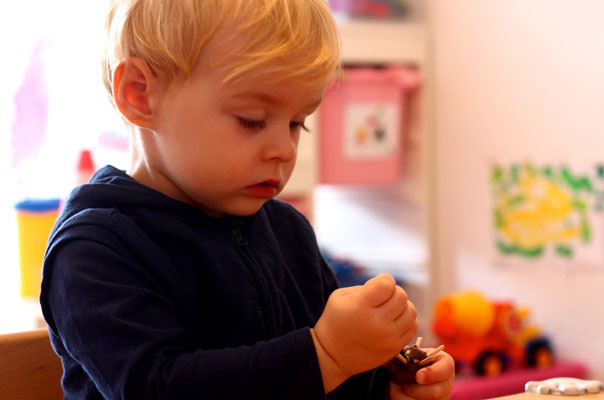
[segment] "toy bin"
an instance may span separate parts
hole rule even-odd
[[[407,0],[327,0],[330,7],[336,14],[340,13],[348,16],[355,17],[387,18],[396,17],[401,17],[406,15],[408,10]]]
[[[330,84],[325,94],[319,113],[319,182],[327,184],[391,184],[399,181],[403,149],[404,122],[406,115],[406,95],[412,90],[418,87],[420,82],[419,74],[412,69],[400,67],[379,68],[361,68],[345,69],[343,82]]]
[[[60,199],[49,199],[47,200],[27,200],[19,202],[15,206],[17,215],[18,237],[20,261],[20,271],[21,281],[20,294],[24,297],[38,297],[40,292],[42,264],[49,235],[56,220],[58,215],[60,204]]]

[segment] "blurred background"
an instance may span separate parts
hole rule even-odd
[[[550,343],[557,364],[580,366],[574,373],[592,379],[604,379],[603,319],[601,312],[604,284],[604,63],[604,3],[596,0],[538,0],[532,1],[458,0],[454,2],[431,0],[333,0],[329,2],[340,24],[346,80],[340,89],[326,94],[325,102],[309,122],[311,133],[303,135],[296,172],[281,198],[294,204],[312,220],[321,246],[343,285],[360,283],[379,272],[391,272],[407,290],[420,311],[420,333],[433,344],[448,340],[436,330],[438,305],[468,291],[479,292],[488,302],[512,304],[528,312]],[[0,80],[0,174],[4,186],[0,207],[4,262],[0,270],[0,332],[27,329],[40,323],[34,275],[23,276],[23,242],[32,239],[31,229],[44,230],[40,215],[52,218],[53,207],[43,201],[60,201],[87,176],[86,156],[90,154],[93,169],[109,163],[127,169],[128,135],[103,93],[100,75],[104,2],[22,0],[4,5],[0,25],[4,58]],[[452,303],[468,321],[479,302],[463,300]],[[461,336],[482,335],[461,330]],[[24,279],[35,288],[24,288]]]

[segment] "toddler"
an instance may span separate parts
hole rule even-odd
[[[305,119],[318,108],[327,82],[338,72],[339,44],[337,29],[324,0],[112,0],[108,15],[104,79],[110,98],[131,130],[131,161],[127,172],[108,166],[98,170],[89,183],[76,188],[68,198],[50,237],[44,263],[41,302],[53,345],[65,369],[62,383],[66,399],[294,399],[449,398],[454,377],[453,360],[441,352],[433,365],[417,373],[418,385],[394,386],[387,381],[382,366],[414,338],[417,328],[415,307],[390,275],[382,274],[357,287],[338,289],[333,273],[322,258],[309,222],[289,205],[273,198],[285,187],[294,167],[299,136],[306,130]]]

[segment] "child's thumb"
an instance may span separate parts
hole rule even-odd
[[[396,286],[395,280],[391,275],[382,273],[366,282],[358,292],[358,294],[363,301],[368,305],[375,307],[377,307],[385,303],[394,294]]]

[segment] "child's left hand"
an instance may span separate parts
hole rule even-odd
[[[442,351],[435,356],[435,362],[429,366],[421,369],[417,372],[416,379],[419,384],[412,384],[400,385],[390,384],[390,396],[391,400],[408,400],[412,399],[419,400],[442,400],[449,399],[451,394],[455,377],[455,366],[453,358],[447,352]]]

